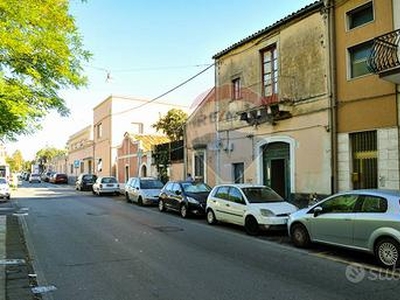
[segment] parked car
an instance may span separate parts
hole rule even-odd
[[[29,176],[29,183],[33,183],[35,182],[37,183],[41,183],[41,178],[40,174],[35,173],[31,173]]]
[[[68,176],[66,174],[62,173],[55,173],[50,177],[49,181],[50,183],[59,184],[67,184],[68,182]]]
[[[125,195],[127,202],[136,202],[140,205],[154,205],[158,204],[159,199],[159,195],[164,185],[161,181],[156,178],[150,177],[130,177],[125,186]]]
[[[82,191],[83,190],[92,190],[92,187],[97,178],[98,177],[94,174],[80,174],[77,179],[76,182],[75,187],[76,185],[76,190]]]
[[[10,189],[9,184],[6,178],[4,177],[0,177],[0,197],[6,201],[10,199]]]
[[[180,213],[181,217],[186,218],[189,214],[200,215],[204,215],[205,213],[206,200],[209,193],[210,193],[211,189],[207,184],[199,182],[189,181],[168,181],[162,189],[159,196],[159,204],[158,206],[160,211],[171,210],[176,211]]]
[[[308,208],[297,211],[290,216],[288,223],[288,232],[295,246],[300,247],[306,247],[312,242],[316,242],[364,251],[373,254],[381,265],[387,267],[400,266],[400,190],[369,190],[357,190],[339,193],[333,195]]]
[[[222,184],[214,187],[208,197],[206,209],[207,215],[207,222],[212,225],[219,221],[244,226],[247,234],[252,235],[258,235],[261,229],[285,229],[289,214],[296,211],[297,207],[286,201],[272,189],[263,185],[239,184]]]
[[[41,175],[41,177],[42,181],[47,182],[49,182],[51,177],[54,173],[55,172],[49,171],[45,172],[44,171]]]
[[[100,176],[102,177],[98,177],[92,187],[92,192],[97,195],[110,194],[119,195],[120,193],[119,188],[119,184],[117,180],[114,176]]]

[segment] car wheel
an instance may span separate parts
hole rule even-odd
[[[139,197],[138,200],[138,204],[139,206],[143,206],[143,201],[141,197]]]
[[[125,193],[125,198],[127,203],[130,203],[131,201],[129,197],[128,193]]]
[[[164,204],[164,203],[160,198],[158,205],[159,211],[162,212],[166,210]]]
[[[387,267],[396,267],[400,265],[399,254],[400,250],[400,246],[398,242],[391,238],[384,238],[380,240],[379,240],[375,247],[375,255],[378,261],[382,266]]]
[[[305,247],[309,246],[310,242],[310,238],[307,230],[305,226],[301,224],[294,224],[291,228],[291,237],[293,244],[297,247],[305,248]]]
[[[208,224],[213,225],[217,223],[217,221],[214,213],[210,208],[207,212],[206,217]]]
[[[10,195],[9,195],[5,198],[8,200],[10,200]]]
[[[255,236],[259,234],[259,225],[256,219],[252,216],[247,216],[245,220],[245,227],[246,233],[252,236]]]
[[[183,218],[187,218],[188,216],[188,209],[186,205],[184,204],[182,204],[180,208],[180,216]]]
[[[96,194],[94,189],[92,189],[92,194]]]

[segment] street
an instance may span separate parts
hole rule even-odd
[[[242,228],[224,225],[209,226],[203,218],[182,219],[175,213],[160,213],[156,207],[143,207],[125,202],[123,196],[98,197],[89,192],[77,192],[71,186],[46,184],[30,184],[25,182],[12,199],[23,213],[19,217],[24,229],[30,255],[40,286],[54,286],[56,290],[43,294],[43,299],[105,299],[274,299],[398,299],[400,275],[368,266],[373,262],[368,255],[323,247],[314,247],[309,250],[299,250],[291,245],[285,232],[264,233],[258,238],[247,236]]]

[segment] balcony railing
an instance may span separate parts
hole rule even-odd
[[[375,73],[379,73],[390,70],[397,67],[400,67],[400,29],[399,29],[377,37],[376,37],[373,44],[371,53],[368,60],[368,65],[371,71]]]

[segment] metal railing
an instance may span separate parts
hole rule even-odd
[[[374,40],[371,53],[368,59],[368,66],[372,72],[377,73],[389,70],[396,67],[400,67],[400,29],[393,31],[377,37]]]

